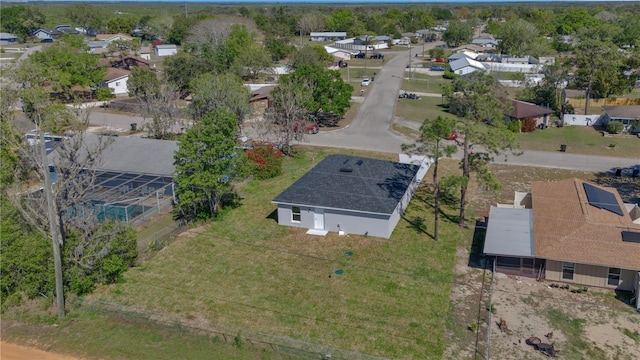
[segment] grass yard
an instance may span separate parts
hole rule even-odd
[[[451,80],[444,79],[442,76],[423,76],[417,77],[417,75],[414,79],[410,80],[406,78],[402,81],[401,89],[407,91],[412,92],[435,93],[443,93],[442,86],[443,84],[447,84],[451,82]],[[423,75],[421,74],[415,74],[418,75]]]
[[[395,116],[397,116],[407,120],[414,121],[421,123],[425,118],[434,119],[440,116],[454,118],[445,108],[441,106],[442,99],[438,97],[423,97],[419,100],[407,99],[398,99]]]
[[[274,218],[276,207],[269,201],[327,155],[330,150],[311,149],[285,161],[284,175],[276,179],[251,182],[241,190],[242,206],[226,212],[208,228],[179,239],[146,263],[127,272],[123,282],[97,292],[94,296],[105,300],[243,329],[248,329],[379,356],[408,359],[436,359],[443,355],[445,324],[449,307],[449,297],[456,246],[468,234],[446,220],[441,227],[441,240],[435,243],[429,235],[431,220],[428,208],[417,193],[390,240],[360,236],[339,237],[334,233],[324,237],[307,236],[303,230],[279,226]],[[341,275],[334,274],[337,268],[345,272]],[[354,256],[344,256],[350,250]]]
[[[519,138],[522,149],[530,150],[551,151],[555,151],[559,150],[561,144],[567,144],[567,152],[574,153],[610,156],[640,158],[640,139],[636,137],[604,137],[601,132],[591,127],[579,126],[566,126],[561,128],[554,127],[543,130],[537,130],[531,133],[523,133],[519,135]]]

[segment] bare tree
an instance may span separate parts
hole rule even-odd
[[[311,12],[309,13],[305,13],[298,21],[298,27],[304,35],[314,31],[324,30],[324,17],[321,13],[315,12]]]
[[[186,40],[187,43],[196,45],[199,44],[205,44],[214,48],[218,47],[226,42],[231,32],[232,25],[237,24],[244,25],[250,33],[255,32],[257,28],[256,24],[250,19],[242,17],[227,16],[223,16],[201,21],[192,27],[189,35]]]
[[[165,81],[159,80],[156,74],[148,69],[137,67],[132,70],[132,76],[128,83],[129,92],[130,96],[136,96],[140,102],[142,116],[152,120],[144,125],[152,137],[159,139],[164,139],[171,133],[173,128],[178,123],[180,116],[177,101],[179,97],[179,93],[177,87]]]
[[[258,131],[263,139],[270,139],[283,144],[285,148],[285,152],[289,152],[291,145],[294,140],[299,141],[304,141],[306,132],[305,126],[309,111],[306,106],[310,101],[312,92],[311,87],[308,83],[299,83],[288,77],[283,77],[277,87],[272,91],[270,96],[275,106],[275,111],[265,114],[264,120],[258,127]]]

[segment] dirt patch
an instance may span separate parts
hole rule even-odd
[[[5,360],[31,360],[35,359],[42,360],[79,360],[79,358],[69,356],[55,353],[47,352],[33,348],[14,344],[5,342],[0,342],[0,359]]]

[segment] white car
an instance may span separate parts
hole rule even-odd
[[[369,85],[371,81],[371,79],[367,78],[365,79],[363,79],[361,83],[362,86],[369,86]]]

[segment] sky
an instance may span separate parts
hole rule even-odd
[[[610,2],[639,2],[640,0],[581,0],[569,1],[557,0],[553,1],[537,0],[449,0],[217,0],[189,0],[185,1],[175,0],[115,0],[111,1],[73,0],[40,0],[34,2],[59,2],[64,1],[66,2],[81,1],[97,3],[102,2],[155,2],[196,3],[223,3],[227,4],[240,3],[326,3],[350,3],[354,4],[373,3],[404,3],[427,4],[450,3],[531,3],[540,2],[553,3],[570,2],[574,3],[585,2],[597,2],[601,3]]]

